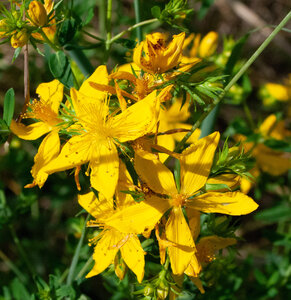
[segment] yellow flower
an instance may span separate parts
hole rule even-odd
[[[31,172],[34,179],[32,184],[26,187],[31,187],[37,185],[42,186],[47,178],[47,174],[41,171],[42,167],[50,162],[54,158],[56,157],[60,149],[60,142],[58,132],[60,127],[57,125],[63,121],[58,116],[58,112],[59,106],[63,98],[63,86],[58,80],[54,80],[48,83],[43,83],[39,85],[36,91],[40,98],[40,100],[35,100],[29,105],[29,109],[24,115],[25,118],[32,118],[39,121],[28,126],[12,121],[11,126],[12,132],[22,139],[29,140],[33,140],[37,139],[43,135],[49,133],[43,140],[34,159],[34,165],[32,168]]]
[[[159,101],[155,91],[142,100],[136,103],[117,115],[111,114],[109,110],[109,99],[104,97],[98,101],[96,98],[91,98],[74,89],[71,89],[71,98],[76,114],[76,118],[82,127],[80,134],[72,137],[63,147],[59,156],[45,167],[44,171],[49,174],[60,171],[72,168],[89,162],[89,166],[91,170],[90,179],[92,187],[104,194],[107,199],[111,199],[115,191],[118,178],[119,161],[118,160],[118,152],[115,145],[136,139],[151,132],[156,125],[158,115]]]
[[[177,131],[176,133],[160,135],[157,138],[157,144],[164,147],[169,150],[173,152],[175,145],[175,141],[179,141],[183,138],[186,133],[182,131],[178,133],[179,129],[186,130],[190,130],[192,126],[190,124],[184,123],[190,116],[189,109],[188,111],[189,106],[189,102],[185,103],[181,109],[182,103],[182,99],[175,99],[175,102],[167,109],[161,109],[160,113],[159,122],[159,132],[166,132],[170,130]],[[200,135],[200,131],[198,128],[191,136],[188,142],[193,143],[198,140]],[[169,155],[160,152],[159,157],[161,161],[164,161]]]
[[[30,18],[32,23],[36,26],[42,27],[42,26],[46,25],[47,21],[47,13],[45,8],[43,4],[39,1],[31,1],[29,5],[28,14]]]
[[[165,227],[166,237],[168,241],[172,242],[175,246],[169,248],[169,255],[173,272],[175,274],[182,274],[188,266],[193,255],[196,251],[191,231],[185,218],[182,209],[200,211],[208,213],[213,212],[234,215],[248,214],[254,210],[259,206],[252,199],[240,192],[230,192],[224,193],[212,192],[196,195],[206,183],[212,164],[214,155],[219,139],[219,133],[216,132],[211,135],[197,141],[179,155],[181,170],[181,187],[178,191],[172,172],[158,160],[156,155],[142,150],[136,153],[135,164],[135,168],[142,181],[146,183],[154,193],[146,197],[146,200],[118,212],[106,221],[106,224],[124,232],[142,233],[147,229],[152,229],[161,218],[166,211],[170,210],[169,216]]]
[[[291,159],[289,153],[272,149],[261,143],[254,146],[254,142],[246,142],[242,144],[246,152],[250,150],[250,149],[254,147],[252,154],[255,157],[257,166],[262,170],[274,176],[278,176],[283,174],[288,171],[291,167]],[[286,137],[291,136],[291,131],[287,130],[284,125],[284,121],[277,121],[276,116],[272,114],[265,119],[258,130],[266,140],[272,138],[279,140],[284,140]],[[235,139],[242,141],[242,142],[246,140],[246,137],[242,135],[237,135]]]
[[[205,237],[202,237],[196,245],[197,249],[196,258],[191,262],[187,268],[184,273],[190,277],[191,281],[195,284],[202,294],[205,293],[204,289],[200,280],[198,276],[200,274],[196,272],[196,264],[203,265],[207,264],[215,259],[215,252],[225,248],[232,245],[236,244],[236,239],[232,238],[225,238],[217,236],[209,236]],[[195,265],[193,266],[192,262],[195,262]],[[195,261],[197,258],[197,262]]]
[[[57,29],[56,25],[56,21],[54,17],[55,13],[53,12],[50,18],[51,19],[46,21],[49,23],[44,24],[42,29],[43,31],[50,41],[54,42],[54,40],[56,33]],[[45,0],[44,2],[44,6],[43,6],[46,12],[47,17],[51,12],[53,10],[54,2],[53,0]],[[31,34],[35,38],[39,40],[43,40],[43,38],[41,34],[37,32]],[[38,10],[39,14],[39,18],[43,23],[44,17],[44,12],[41,7],[41,9]],[[32,1],[35,2],[39,2],[37,1]],[[39,26],[41,26],[40,23]]]
[[[279,84],[275,83],[267,83],[266,85],[265,83],[265,88],[266,88],[270,95],[279,101],[285,102],[291,99],[291,87],[289,86]]]
[[[218,36],[217,32],[211,31],[201,40],[201,35],[199,34],[191,34],[185,39],[184,46],[184,50],[192,41],[192,46],[190,50],[189,55],[191,58],[196,57],[206,58],[211,56],[212,55],[213,55],[217,48],[218,42]]]
[[[26,29],[24,28],[12,35],[11,40],[11,45],[13,48],[17,48],[22,47],[26,44],[27,44],[29,37],[29,35]]]
[[[134,50],[133,59],[135,63],[143,70],[149,73],[156,74],[156,73],[160,74],[165,72],[177,66],[180,61],[180,57],[182,53],[182,49],[185,36],[185,33],[181,33],[173,36],[173,40],[166,47],[165,38],[161,33],[155,33],[146,36],[146,40],[141,42]]]
[[[92,270],[87,274],[87,278],[97,275],[102,272],[112,263],[116,261],[118,251],[120,250],[121,256],[126,264],[136,275],[139,282],[143,280],[145,263],[144,256],[144,252],[136,234],[128,233],[123,233],[109,226],[104,225],[105,220],[114,213],[113,200],[109,201],[99,193],[99,198],[98,200],[92,192],[87,194],[78,196],[79,204],[93,216],[97,221],[90,222],[91,226],[102,225],[104,228],[102,232],[93,240],[96,245],[94,249],[93,257],[95,264]],[[119,179],[117,187],[116,195],[119,195],[115,204],[115,208],[117,211],[134,203],[134,201],[130,195],[120,192],[130,189],[132,182],[129,174],[126,169],[124,164],[120,161]],[[120,274],[120,270],[116,269],[117,276],[124,276],[124,270]]]

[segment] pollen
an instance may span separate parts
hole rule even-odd
[[[34,99],[32,103],[28,106],[29,111],[23,114],[23,118],[33,118],[51,125],[53,126],[61,122],[61,121],[58,117],[56,112],[54,112],[49,104],[41,100]]]
[[[186,199],[187,199],[185,195],[181,194],[179,194],[175,195],[172,199],[172,205],[176,207],[182,206],[185,205]]]

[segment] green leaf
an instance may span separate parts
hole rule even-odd
[[[291,211],[291,207],[285,206],[287,205],[281,204],[283,205],[277,205],[277,206],[266,209],[260,212],[255,215],[255,219],[258,220],[268,223],[274,223],[290,219]]]
[[[61,286],[58,290],[57,288],[56,293],[57,297],[60,297],[60,299],[64,299],[64,298],[68,297],[68,299],[76,299],[76,293],[73,287],[68,285],[63,285],[65,286]]]
[[[151,8],[151,12],[154,17],[159,19],[161,11],[160,7],[159,6],[155,6]]]
[[[227,62],[226,66],[224,70],[224,74],[229,75],[231,75],[233,71],[233,69],[235,65],[239,59],[240,58],[243,47],[249,36],[249,34],[247,34],[245,35],[237,41],[232,50],[232,52]],[[226,81],[230,81],[231,77],[230,78]]]
[[[68,87],[72,87],[74,83],[74,80],[69,60],[66,56],[63,51],[58,51],[50,56],[49,59],[49,67],[52,74],[55,78],[61,81],[64,85]]]
[[[33,299],[29,294],[27,290],[23,284],[22,284],[18,278],[16,278],[12,281],[11,286],[11,288],[10,288],[13,294],[13,299],[18,300],[29,300]]]
[[[254,275],[256,279],[259,283],[259,284],[264,285],[267,283],[267,279],[265,275],[258,269],[255,269],[254,271]]]
[[[224,184],[212,184],[206,183],[205,186],[205,190],[208,191],[219,190],[224,189],[231,190],[228,185]]]
[[[9,127],[10,125],[13,117],[15,102],[15,94],[13,88],[10,88],[6,93],[4,99],[3,118],[3,119]]]
[[[265,141],[264,144],[268,147],[278,151],[289,152],[291,152],[291,144],[287,142],[280,140],[273,139],[269,139]]]
[[[0,119],[0,145],[4,143],[5,143],[8,138],[10,131],[8,126],[4,120]]]
[[[214,0],[202,0],[201,6],[198,12],[198,17],[201,21],[207,13],[209,9],[214,2]]]
[[[12,63],[15,61],[21,52],[22,48],[20,47],[18,48],[16,48],[14,52],[13,58],[12,59]]]
[[[58,40],[61,46],[63,46],[69,42],[73,39],[76,33],[78,26],[78,24],[76,20],[72,18],[68,19],[65,19],[61,24],[58,31]]]

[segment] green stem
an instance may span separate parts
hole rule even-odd
[[[106,37],[106,0],[99,0],[99,15],[98,13],[99,21],[99,31],[101,36],[105,41]]]
[[[36,276],[36,273],[32,266],[32,264],[27,255],[17,235],[13,226],[11,225],[8,227],[10,228],[10,232],[13,238],[13,240],[17,248],[19,253],[27,267],[33,278]]]
[[[140,23],[141,22],[140,11],[140,1],[138,0],[134,0],[134,7],[136,23]],[[142,40],[142,30],[140,26],[136,28],[137,38],[140,43]]]
[[[76,277],[76,280],[80,278],[82,278],[82,277],[89,267],[93,261],[93,256],[91,256],[82,268]]]
[[[135,29],[139,27],[153,23],[158,21],[158,19],[156,18],[152,19],[151,19],[144,21],[143,21],[134,25],[123,31],[118,34],[111,39],[110,42],[111,43],[115,42],[117,40],[127,33],[130,32]]]
[[[246,99],[244,99],[243,102],[243,108],[248,121],[252,129],[254,130],[256,127],[253,120],[250,109],[249,108],[246,102]]]
[[[79,259],[81,247],[82,247],[83,241],[85,236],[86,228],[87,223],[90,217],[90,215],[88,214],[85,221],[84,226],[82,230],[81,236],[77,245],[72,261],[69,269],[69,273],[66,281],[67,285],[71,285],[73,281],[75,270]]]
[[[57,52],[57,51],[61,50],[60,48],[50,41],[50,40],[46,35],[42,29],[40,29],[40,33],[46,43],[53,49]]]
[[[0,257],[8,267],[9,268],[11,269],[20,280],[20,281],[25,282],[25,278],[22,273],[14,264],[0,249]]]
[[[112,12],[112,0],[107,0],[107,4],[106,19],[106,37],[105,48],[104,63],[108,61],[110,48],[111,48],[111,40],[112,34],[111,32],[112,28],[111,24]]]
[[[195,130],[196,129],[200,126],[202,122],[208,115],[221,101],[224,97],[225,95],[230,89],[240,78],[252,64],[269,44],[278,33],[285,25],[291,18],[291,11],[290,11],[277,27],[274,30],[266,39],[244,65],[240,70],[229,82],[226,86],[223,91],[219,96],[219,97],[218,101],[214,102],[204,111],[200,117],[196,122],[191,129],[177,145],[174,151],[176,152],[180,152],[186,142]]]

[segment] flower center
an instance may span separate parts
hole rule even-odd
[[[175,207],[177,207],[185,205],[185,204],[187,197],[185,195],[181,194],[178,194],[173,197],[172,198],[172,205]]]

